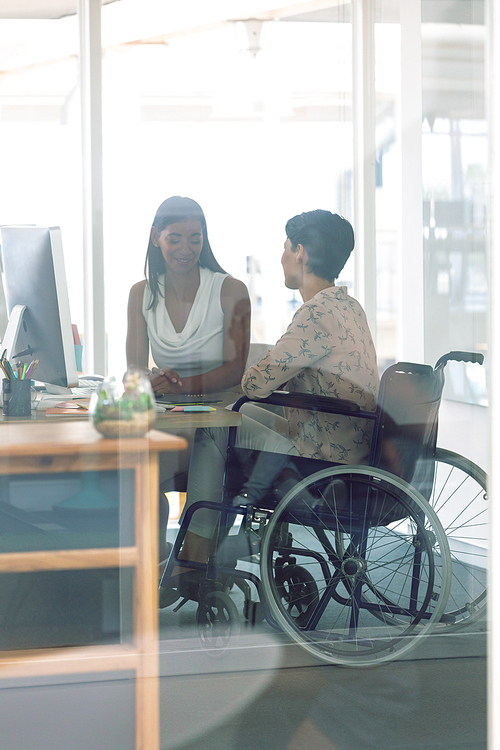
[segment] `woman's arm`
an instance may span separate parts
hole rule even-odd
[[[240,281],[232,277],[227,277],[223,283],[221,291],[221,304],[224,315],[223,330],[223,364],[215,369],[197,376],[183,377],[181,381],[175,382],[159,373],[152,380],[152,384],[155,390],[167,393],[201,394],[206,393],[224,391],[239,384],[244,371],[249,349],[250,335],[250,301],[246,286]]]
[[[147,282],[143,280],[132,287],[129,295],[128,312],[128,324],[126,344],[127,367],[138,367],[149,372],[149,340],[147,332],[147,325],[142,310],[142,306],[145,286]],[[153,374],[149,376],[154,392],[170,392],[164,384],[181,383],[178,374],[166,366],[163,370],[153,369]]]
[[[134,285],[130,290],[128,306],[128,323],[126,343],[127,367],[139,367],[147,370],[149,358],[149,343],[146,323],[142,311],[142,303],[146,281],[144,280]]]
[[[322,323],[318,321],[312,326],[309,307],[307,302],[296,312],[292,321],[283,335],[272,349],[257,363],[249,367],[243,377],[241,385],[244,393],[253,398],[265,398],[284,384],[305,370],[313,367],[315,363],[325,355],[330,347],[323,345],[324,337],[316,335],[322,330]]]

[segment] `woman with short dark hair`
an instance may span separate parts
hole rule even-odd
[[[303,300],[287,330],[267,355],[245,372],[242,381],[243,392],[254,398],[265,398],[285,384],[289,391],[346,399],[358,404],[362,410],[375,410],[379,381],[375,351],[365,314],[359,303],[347,294],[347,287],[335,287],[335,280],[354,248],[354,233],[349,222],[337,214],[317,209],[294,217],[287,223],[282,263],[286,287],[299,290]],[[237,431],[236,446],[264,451],[244,487],[241,502],[253,503],[262,492],[268,490],[286,462],[270,454],[297,455],[344,464],[358,464],[368,462],[372,425],[362,418],[292,409],[285,419],[252,404],[247,404],[241,427]],[[227,428],[197,430],[189,470],[187,507],[198,501],[220,502],[228,435]],[[180,558],[206,562],[218,514],[207,510],[198,510],[192,517]],[[190,594],[190,584],[194,585],[199,572],[179,567],[172,572],[176,577],[169,585],[185,594]]]
[[[329,211],[320,209],[312,211],[305,212],[290,219],[287,223],[285,228],[286,236],[290,241],[293,248],[300,244],[307,248],[308,258],[308,268],[313,274],[334,284],[354,248],[354,233],[350,222],[338,214],[334,214]]]

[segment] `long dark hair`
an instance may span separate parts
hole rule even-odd
[[[199,262],[200,267],[207,268],[215,272],[226,273],[215,258],[208,239],[206,220],[200,205],[195,201],[186,197],[174,196],[165,200],[159,207],[155,215],[152,225],[159,232],[163,231],[168,225],[192,219],[198,220],[201,224],[203,241]],[[147,251],[144,272],[153,297],[148,309],[155,309],[157,304],[160,290],[159,285],[159,277],[165,273],[165,262],[160,248],[154,245],[150,235]]]

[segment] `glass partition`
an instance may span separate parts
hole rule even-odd
[[[74,15],[56,19],[10,18],[0,17],[0,41],[2,49],[0,64],[0,156],[2,164],[0,186],[0,224],[35,224],[61,227],[73,322],[83,331],[81,150],[80,139],[80,107],[78,81],[78,20]],[[7,322],[2,291],[0,291],[0,333],[2,337]]]
[[[168,196],[178,194],[195,198],[205,211],[211,244],[216,257],[225,270],[248,284],[252,300],[252,341],[272,344],[280,337],[299,303],[298,294],[285,290],[280,262],[286,221],[299,212],[323,207],[352,218],[352,126],[351,29],[347,5],[333,23],[301,20],[227,22],[222,28],[169,39],[167,44],[133,44],[107,50],[103,62],[104,98],[106,317],[108,329],[114,332],[109,341],[109,369],[116,372],[124,367],[125,312],[129,287],[142,277],[150,226],[158,205]],[[347,267],[340,282],[352,287],[352,266]],[[113,283],[119,267],[121,284]]]
[[[478,13],[473,22],[456,24],[439,22],[439,15],[423,24],[423,146],[425,317],[426,360],[433,362],[445,351],[457,349],[487,353],[487,236],[486,192],[488,163],[488,139],[485,104],[485,27]],[[486,406],[486,364],[484,368],[471,365],[454,365],[449,369],[447,394],[450,399]]]
[[[411,187],[402,180],[402,91],[410,77],[401,67],[403,2],[422,13],[414,29],[422,65],[422,84],[407,92],[423,105],[416,132],[423,159],[415,174],[423,231],[416,239],[423,278],[422,360],[431,365],[449,349],[485,353],[487,365],[449,363],[435,454],[418,464],[425,498],[402,482],[395,441],[385,442],[383,460],[394,472],[373,478],[366,464],[339,475],[324,474],[308,482],[276,512],[276,504],[251,514],[239,508],[246,547],[237,562],[249,578],[219,569],[241,553],[232,528],[222,562],[211,557],[205,605],[190,597],[158,610],[161,748],[200,750],[205,747],[370,749],[445,746],[451,750],[486,747],[486,634],[488,526],[489,410],[486,387],[488,344],[488,124],[485,97],[485,14],[480,0],[374,0],[359,0],[357,8],[371,6],[375,49],[372,96],[374,129],[376,296],[373,325],[381,370],[399,359],[403,316],[414,313],[399,287],[415,265],[401,241],[402,194]],[[250,17],[214,16],[213,3],[193,2],[190,22],[174,2],[122,0],[106,7],[107,33],[114,18],[114,36],[103,48],[104,241],[109,372],[119,376],[125,367],[126,308],[129,288],[141,279],[151,223],[157,207],[168,195],[188,195],[203,205],[214,255],[226,270],[247,284],[252,301],[252,341],[273,345],[301,302],[298,293],[285,289],[280,261],[286,220],[298,212],[321,207],[337,211],[355,223],[353,191],[356,118],[352,83],[360,62],[353,56],[352,3],[304,3],[286,6],[245,4]],[[0,76],[0,125],[2,165],[0,222],[55,223],[62,227],[75,323],[82,312],[80,159],[75,17],[52,22],[0,23],[10,57]],[[58,574],[1,571],[3,648],[70,645],[73,631],[78,645],[130,640],[133,574],[127,562],[122,576],[113,568],[81,578],[81,571]],[[138,519],[132,517],[132,481],[127,472],[103,471],[91,491],[123,499],[123,513],[88,519],[57,512],[89,480],[68,468],[56,496],[35,474],[41,495],[6,476],[0,486],[0,501],[8,505],[9,519],[0,530],[4,550],[29,549],[35,538],[49,550],[71,547],[129,545]],[[322,642],[332,654],[384,654],[381,669],[338,669],[323,660]],[[39,586],[39,630],[24,595]],[[55,588],[67,599],[59,617],[49,606]],[[354,264],[350,261],[338,282],[354,290]],[[172,508],[168,539],[173,542],[179,529]],[[413,439],[400,450],[403,462],[412,457]],[[269,595],[274,603],[271,615],[257,599]],[[367,630],[353,636],[360,610]],[[98,606],[86,621],[86,601]],[[255,539],[270,527],[262,549]],[[156,651],[143,674],[158,664]],[[401,646],[406,658],[391,659]],[[44,525],[43,543],[35,529]]]

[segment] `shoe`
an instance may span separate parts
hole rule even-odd
[[[231,503],[233,507],[254,505],[254,503],[249,497],[246,492],[243,492],[235,496],[234,496]]]

